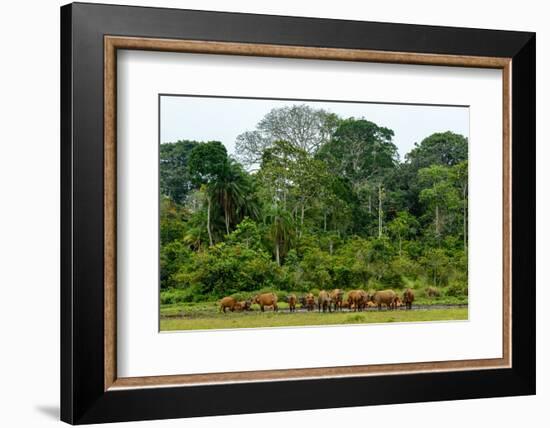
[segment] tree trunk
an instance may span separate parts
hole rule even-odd
[[[435,210],[435,232],[438,239],[439,239],[440,235],[440,222],[439,207],[436,203]]]
[[[324,215],[324,231],[326,234],[327,228],[327,213],[325,210]]]
[[[275,248],[276,261],[278,266],[280,266],[280,258],[279,243],[280,242],[276,241]]]
[[[300,229],[299,237],[301,238],[302,234],[304,221],[305,210],[305,206],[302,202],[301,210],[301,214]]]
[[[381,238],[382,234],[382,188],[381,184],[379,184],[378,195],[379,202],[378,207],[378,238]]]
[[[213,246],[213,240],[211,230],[211,224],[210,226],[211,220],[210,221],[211,213],[211,199],[209,195],[207,198],[208,203],[207,212],[207,231],[208,233],[210,246]]]
[[[229,215],[227,210],[226,208],[225,215],[225,223],[226,229],[226,233],[228,236],[230,232],[229,227]]]
[[[332,240],[329,240],[329,253],[332,257],[333,251],[333,244]]]

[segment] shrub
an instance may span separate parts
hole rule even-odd
[[[404,282],[401,275],[397,273],[393,272],[388,272],[388,273],[383,276],[382,275],[381,281],[387,289],[388,288],[399,288],[399,289],[403,288],[404,284]]]
[[[378,291],[387,288],[385,284],[380,281],[375,279],[371,279],[369,282],[369,290]],[[364,289],[365,287],[360,285],[356,288],[362,288]]]
[[[160,294],[160,302],[162,305],[173,304],[177,304],[193,302],[200,301],[201,296],[196,294],[196,290],[190,289],[179,289],[171,288],[166,290],[162,290]]]
[[[468,289],[467,284],[462,283],[458,282],[453,282],[445,291],[445,295],[447,296],[454,297],[467,296],[468,292]]]
[[[174,276],[180,267],[188,262],[191,256],[191,254],[187,247],[180,241],[176,240],[162,246],[160,254],[160,274],[161,288],[164,289],[172,288],[177,285],[177,281],[175,281]]]

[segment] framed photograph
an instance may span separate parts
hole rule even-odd
[[[61,8],[61,190],[62,194],[61,373],[61,420],[75,424],[535,394],[535,37],[534,33],[75,3]]]

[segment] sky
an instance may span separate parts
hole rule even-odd
[[[260,120],[272,109],[297,104],[306,104],[313,108],[324,109],[345,118],[351,117],[364,118],[379,125],[392,129],[395,133],[393,142],[397,146],[401,161],[416,143],[435,132],[451,131],[469,137],[469,108],[461,106],[438,106],[367,103],[354,103],[342,102],[260,99],[221,98],[163,95],[160,102],[160,139],[162,143],[184,140],[209,141],[215,140],[223,143],[230,154],[234,154],[236,137],[246,131],[253,131]]]

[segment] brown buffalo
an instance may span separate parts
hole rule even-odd
[[[318,300],[319,312],[323,311],[324,312],[328,311],[332,313],[332,306],[330,294],[327,291],[323,290],[319,292]]]
[[[348,293],[348,304],[351,310],[352,306],[354,311],[360,311],[364,309],[369,299],[368,293],[363,290],[353,290]]]
[[[342,310],[344,291],[340,289],[335,289],[330,292],[330,297],[332,301],[333,307],[334,305],[334,310],[337,311],[338,309]]]
[[[399,296],[396,296],[392,304],[393,309],[396,309],[402,306],[403,306],[402,300],[401,300]]]
[[[277,300],[277,296],[273,293],[264,293],[262,294],[256,295],[253,300],[253,303],[255,303],[259,305],[262,312],[264,311],[264,307],[273,307],[273,311],[278,311]]]
[[[350,305],[349,307],[349,302],[347,300],[343,300],[345,301],[342,301],[341,306],[342,309],[349,309]]]
[[[392,309],[396,298],[396,293],[392,290],[385,290],[381,291],[378,291],[373,295],[371,299],[377,306],[380,311],[383,304],[389,308],[387,309]]]
[[[287,296],[287,300],[289,307],[290,312],[295,312],[296,310],[296,303],[297,299],[295,294],[291,294]]]
[[[373,308],[377,306],[374,302],[370,301],[368,301],[367,304],[367,308]]]
[[[408,288],[404,291],[403,296],[403,301],[407,309],[412,309],[412,303],[414,302],[415,296],[414,292],[411,288]]]
[[[236,304],[237,304],[237,300],[235,298],[231,297],[225,297],[220,300],[220,311],[226,312],[226,309],[228,309],[232,312],[233,312]]]
[[[233,308],[233,311],[241,312],[242,311],[249,311],[251,308],[251,302],[250,300],[246,300],[244,301],[240,301],[236,302]]]
[[[315,302],[315,298],[313,294],[312,293],[308,293],[305,297],[305,301],[307,310],[309,311],[313,311],[314,309]]]

